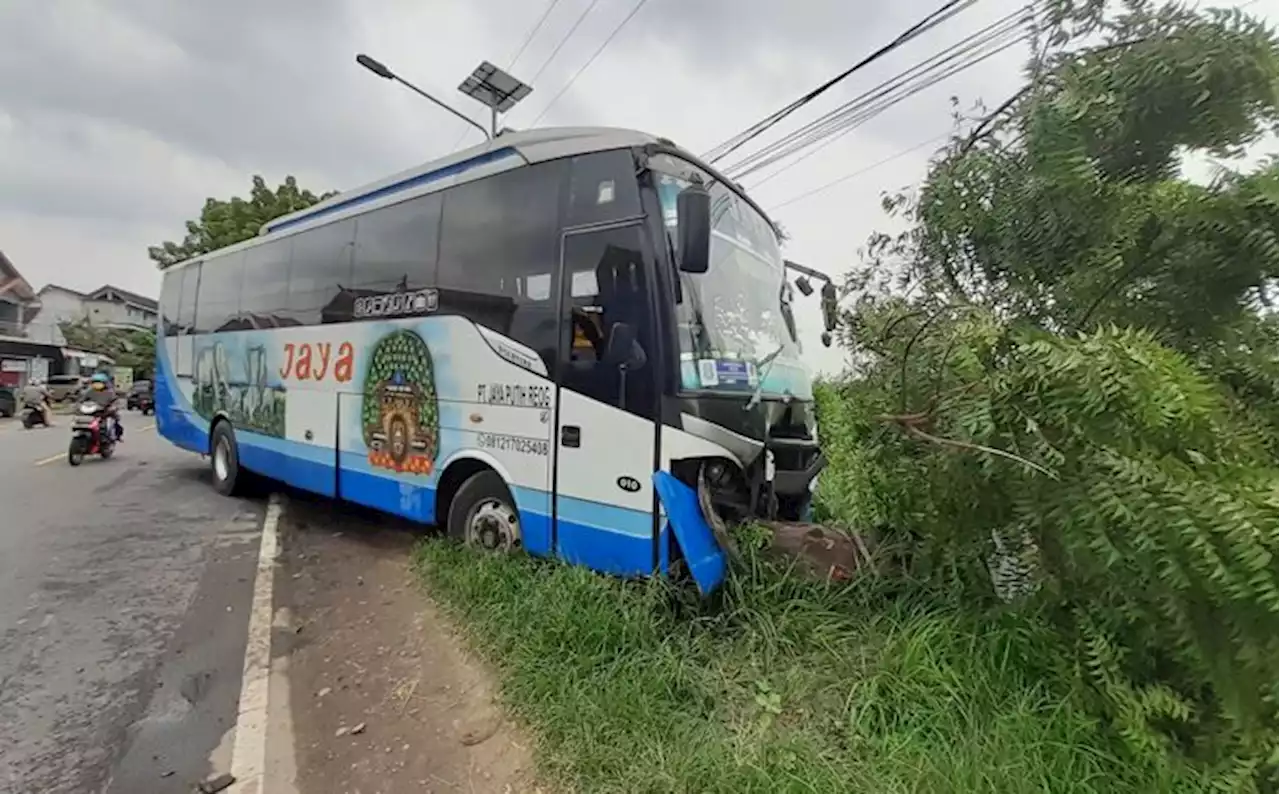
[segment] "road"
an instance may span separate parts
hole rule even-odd
[[[173,448],[156,435],[151,418],[125,414],[126,440],[112,460],[90,459],[74,470],[65,461],[69,418],[60,416],[57,427],[26,431],[10,420],[0,422],[0,792],[190,792],[194,783],[228,770],[235,721],[264,503],[220,497],[209,486],[203,461]]]
[[[226,794],[457,791],[485,794],[537,790],[531,782],[530,740],[506,720],[492,700],[496,685],[424,599],[410,568],[411,551],[423,528],[302,494],[276,494],[267,499],[226,499],[211,489],[206,463],[158,438],[151,418],[125,414],[126,440],[111,460],[89,459],[75,469],[65,461],[69,417],[50,429],[24,430],[14,421],[0,420],[0,792],[18,794],[179,794],[231,772],[239,778]]]

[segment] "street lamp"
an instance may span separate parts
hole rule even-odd
[[[365,54],[359,54],[355,57],[357,63],[381,78],[398,82],[418,94],[478,129],[485,135],[486,139],[492,139],[492,134],[477,122],[439,100],[420,88],[402,78],[380,62]]]
[[[491,129],[491,137],[496,137],[498,114],[507,112],[531,93],[531,87],[485,60],[459,85],[458,90],[464,94],[482,103],[490,109]]]

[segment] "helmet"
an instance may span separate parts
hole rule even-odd
[[[99,372],[94,374],[91,380],[95,383],[101,383],[105,385],[108,381],[108,376],[104,373]]]

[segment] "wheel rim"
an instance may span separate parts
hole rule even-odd
[[[470,511],[466,524],[465,544],[491,551],[507,551],[513,548],[519,537],[519,524],[518,517],[513,509],[496,498],[483,500]]]
[[[215,446],[213,461],[213,465],[215,476],[219,481],[224,481],[228,479],[230,466],[229,459],[229,445],[224,439],[220,439]]]

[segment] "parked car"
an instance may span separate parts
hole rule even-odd
[[[154,408],[154,390],[153,383],[147,380],[134,381],[126,397],[126,410],[140,409],[145,413]]]
[[[47,384],[52,402],[64,402],[78,397],[82,391],[85,384],[85,379],[78,375],[53,375],[48,378]]]
[[[0,387],[0,417],[12,417],[16,414],[17,408],[17,395],[15,390],[10,387]]]

